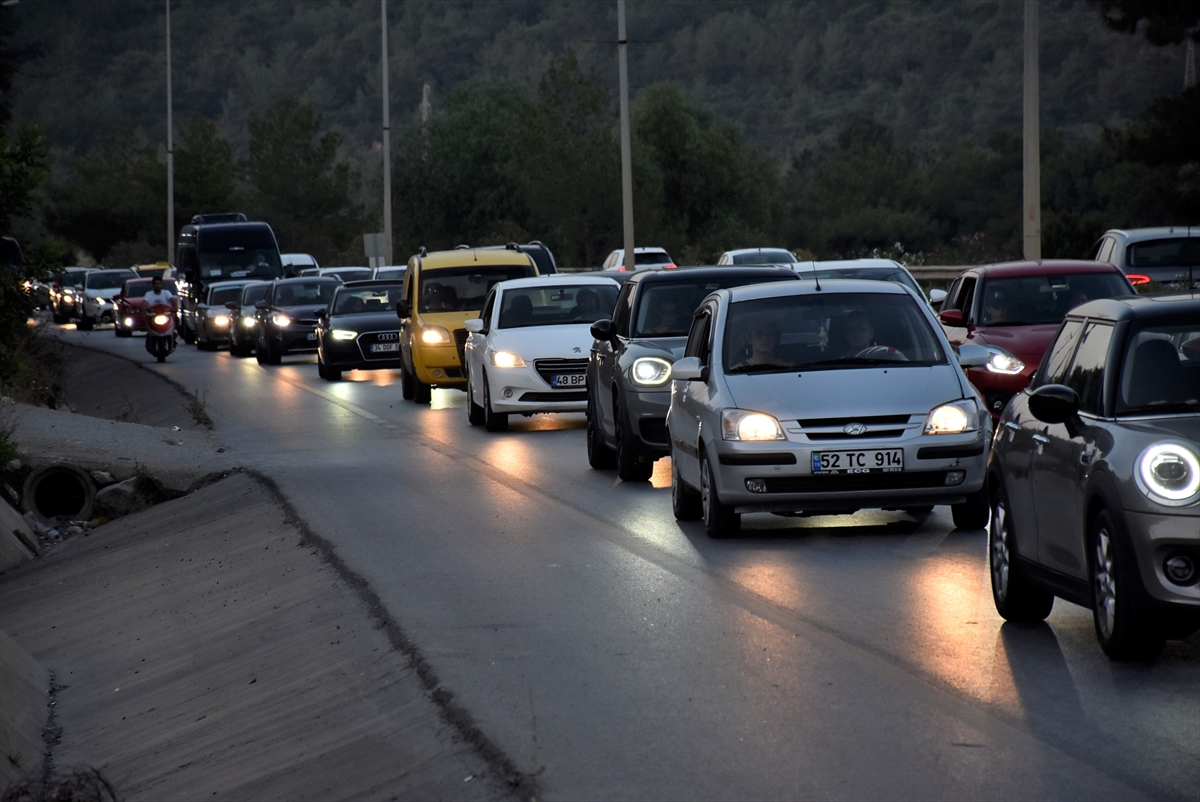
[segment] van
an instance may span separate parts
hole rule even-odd
[[[208,282],[235,279],[270,280],[284,277],[284,269],[277,241],[271,227],[266,222],[233,222],[213,223],[204,222],[184,226],[179,235],[176,251],[176,265],[185,280],[180,283],[180,299],[181,333],[186,342],[193,342],[195,337],[195,307]]]
[[[400,341],[402,368],[402,395],[407,400],[428,404],[433,386],[465,389],[466,379],[463,367],[463,351],[467,336],[464,324],[466,320],[480,317],[484,301],[493,285],[503,281],[540,275],[532,256],[516,249],[460,249],[429,253],[424,250],[410,258],[404,281],[404,295],[397,305],[397,314],[401,321]]]

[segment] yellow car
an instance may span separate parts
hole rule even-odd
[[[459,249],[429,253],[423,248],[409,260],[404,282],[404,295],[397,305],[397,313],[401,321],[399,339],[402,367],[402,394],[405,399],[428,404],[433,386],[465,389],[466,378],[463,366],[463,351],[467,336],[464,321],[481,317],[483,305],[492,286],[506,280],[537,276],[539,272],[532,258],[513,246],[502,249]]]

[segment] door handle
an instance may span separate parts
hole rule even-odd
[[[1037,442],[1045,444],[1049,443],[1049,438],[1041,434],[1034,434],[1032,439]]]
[[[1015,431],[1019,431],[1020,428],[1019,425],[1011,421],[1006,421],[1004,425],[1009,429]]]
[[[1092,446],[1088,446],[1080,453],[1080,463],[1085,466],[1090,464],[1094,458],[1097,450]]]

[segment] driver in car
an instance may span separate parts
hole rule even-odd
[[[835,357],[853,357],[874,345],[874,328],[866,314],[860,311],[852,311],[834,320],[831,326],[831,337]]]
[[[660,335],[679,331],[680,306],[677,299],[671,295],[666,295],[661,299],[652,313],[652,319],[648,321],[644,333],[650,335]]]

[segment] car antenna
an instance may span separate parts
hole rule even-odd
[[[816,269],[815,268],[815,260],[810,262],[814,280],[815,286],[815,290],[819,292],[822,291]]]

